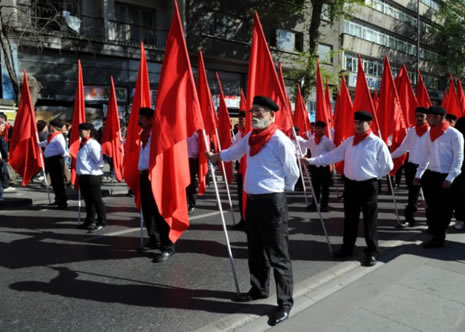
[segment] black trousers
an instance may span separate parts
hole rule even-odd
[[[174,245],[169,238],[169,227],[162,216],[160,214],[154,199],[150,181],[148,177],[148,171],[142,171],[140,174],[140,189],[142,213],[151,244],[160,245],[161,251],[174,251]]]
[[[405,209],[405,217],[408,219],[413,218],[415,213],[417,209],[418,200],[421,187],[420,185],[416,186],[413,185],[413,181],[415,177],[418,165],[407,161],[404,165],[405,170],[406,180],[408,191],[408,201],[407,205]]]
[[[79,175],[78,182],[79,180],[79,189],[84,199],[86,206],[86,214],[85,225],[92,225],[95,221],[95,216],[97,213],[97,225],[106,226],[106,220],[105,207],[103,202],[101,193],[102,175],[97,176],[91,175]]]
[[[189,166],[191,183],[190,184],[186,189],[187,198],[187,202],[190,207],[195,207],[198,189],[197,175],[198,171],[198,158],[189,158]]]
[[[462,172],[454,181],[452,185],[453,199],[453,207],[455,212],[455,216],[456,220],[460,221],[465,222],[465,174],[463,169]]]
[[[237,189],[238,197],[238,201],[241,218],[241,220],[245,220],[244,216],[243,215],[243,203],[242,199],[243,193],[243,176],[238,171],[236,174]]]
[[[322,167],[310,166],[311,177],[312,179],[312,184],[314,188],[316,198],[319,203],[321,207],[327,207],[329,200],[329,191],[330,179],[331,175],[329,166]],[[320,196],[321,193],[321,198]]]
[[[277,292],[277,301],[279,306],[291,308],[293,304],[293,281],[292,266],[289,253],[288,224],[288,214],[286,198],[284,193],[274,193],[276,194],[253,195],[248,195],[246,211],[246,227],[248,243],[249,258],[248,263],[251,276],[251,292],[257,295],[268,296],[269,292],[270,275],[270,266],[273,270]]]
[[[50,174],[51,183],[55,196],[55,200],[58,204],[63,205],[67,204],[67,198],[65,186],[64,175],[64,158],[58,155],[53,157],[45,158],[45,163],[46,173]]]
[[[378,202],[377,204],[378,188],[378,183],[377,179],[373,179],[364,181],[354,181],[346,178],[344,190],[344,226],[343,245],[342,249],[352,253],[357,237],[361,210],[363,214],[364,232],[365,239],[367,246],[364,252],[368,255],[372,255],[378,252],[377,222]]]
[[[421,178],[421,184],[424,189],[425,199],[428,206],[427,218],[429,228],[434,239],[440,241],[444,241],[446,236],[446,232],[452,217],[454,202],[454,198],[453,187],[446,189],[442,187],[442,183],[446,178],[448,174],[444,174],[427,170]]]

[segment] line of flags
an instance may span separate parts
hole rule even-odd
[[[197,82],[195,82],[176,0],[174,0],[175,9],[168,35],[157,95],[150,147],[150,176],[154,198],[160,213],[169,225],[171,242],[176,242],[189,225],[186,195],[186,188],[190,183],[190,177],[186,139],[197,132],[199,141],[199,195],[206,191],[205,179],[209,165],[203,153],[211,147],[218,152],[218,140],[224,150],[231,145],[231,124],[219,75],[216,75],[220,93],[218,114],[216,113],[207,79],[203,55],[199,53]],[[431,102],[420,71],[415,95],[405,65],[394,80],[387,55],[385,59],[381,88],[379,94],[371,95],[359,55],[357,82],[353,103],[343,75],[337,93],[334,114],[331,109],[329,82],[324,86],[319,63],[317,61],[316,84],[316,120],[327,122],[326,133],[338,145],[353,134],[353,110],[365,109],[374,115],[373,131],[386,142],[390,139],[393,146],[398,146],[405,136],[406,129],[415,124],[415,108],[419,106],[430,107]],[[257,13],[255,13],[248,74],[247,100],[241,88],[240,109],[251,110],[253,96],[264,95],[274,100],[282,110],[276,113],[276,123],[279,129],[290,136],[294,125],[300,129],[300,135],[305,136],[311,127],[304,99],[297,84],[295,111],[292,115],[290,99],[286,92],[281,64],[275,66]],[[114,82],[112,77],[107,117],[102,140],[102,151],[113,159],[116,179],[125,181],[135,196],[136,206],[140,208],[138,163],[140,146],[139,108],[144,107],[152,108],[149,78],[144,46],[141,42],[140,49],[140,62],[135,91],[124,146],[122,140]],[[23,185],[27,185],[33,176],[43,168],[43,157],[37,144],[38,136],[32,103],[25,70],[20,103],[11,140],[10,164],[23,178]],[[79,144],[78,124],[85,122],[85,108],[82,69],[78,60],[78,76],[70,142],[70,154],[73,159],[72,183],[77,188],[75,165]],[[459,79],[456,90],[452,75],[449,84],[449,92],[445,92],[443,103],[448,111],[459,116],[465,115],[465,96]],[[241,132],[242,138],[251,130],[251,115],[247,111],[245,127]],[[232,183],[232,163],[225,163],[226,181]],[[245,176],[246,163],[243,157],[239,172]],[[399,166],[403,164],[404,156],[396,160]],[[344,168],[340,162],[336,167],[339,172]]]

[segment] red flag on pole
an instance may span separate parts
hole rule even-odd
[[[111,83],[111,87],[108,105],[108,109],[102,139],[102,153],[112,158],[115,175],[116,179],[121,182],[123,178],[123,159],[121,137],[120,121],[119,117],[117,101],[113,77],[110,77]]]
[[[457,81],[457,94],[458,102],[461,112],[461,116],[465,116],[465,95],[462,86],[460,78],[458,78]]]
[[[373,104],[375,111],[377,110],[379,102],[379,98],[376,89],[373,95]]]
[[[16,115],[13,132],[10,141],[9,165],[22,177],[22,183],[25,187],[30,181],[43,167],[43,159],[41,148],[37,145],[39,140],[33,105],[29,89],[26,70],[24,70],[24,77],[21,92],[21,97],[18,110]]]
[[[74,186],[77,191],[78,188],[78,183],[76,171],[76,162],[77,154],[79,150],[80,141],[79,130],[79,124],[86,122],[85,109],[84,92],[83,77],[81,63],[78,59],[78,78],[76,92],[73,115],[72,122],[72,126],[71,135],[69,141],[69,153],[72,158],[72,169],[71,182]]]
[[[281,63],[278,60],[278,76],[281,87],[287,103],[287,111],[289,111],[292,115],[292,108],[289,96],[287,93],[286,87],[285,86],[284,77],[283,75]]]
[[[377,133],[379,136],[378,129],[379,125],[378,124],[377,114],[374,107],[370,91],[369,90],[362,64],[362,60],[359,54],[358,57],[358,69],[356,86],[354,99],[353,104],[353,108],[354,112],[358,111],[363,110],[367,111],[373,114],[374,120],[372,123],[371,127],[374,133]]]
[[[300,132],[299,135],[305,138],[310,128],[310,122],[303,97],[301,93],[300,85],[298,83],[297,85],[297,90],[295,108],[294,117],[293,122],[294,120],[294,125],[298,128]]]
[[[418,77],[418,82],[416,92],[417,101],[419,106],[427,108],[431,107],[432,104],[427,90],[421,74],[419,70],[417,71]]]
[[[403,113],[408,127],[415,125],[416,121],[415,112],[418,105],[417,99],[415,95],[414,91],[409,78],[407,69],[405,65],[403,65],[396,78],[395,83]]]
[[[448,113],[453,114],[457,116],[457,118],[460,118],[462,113],[460,108],[456,93],[455,88],[454,80],[452,75],[450,75],[449,86],[449,90],[447,99],[447,103],[445,108],[447,112]]]
[[[241,95],[240,104],[240,110],[243,110],[247,112],[245,113],[249,113],[246,111],[248,111],[247,107],[247,103],[246,99],[244,95],[243,89],[241,87],[240,91]]]
[[[177,3],[174,1],[175,8],[167,40],[165,53],[163,61],[157,97],[151,142],[150,169],[152,188],[156,204],[161,215],[170,227],[169,239],[174,243],[189,226],[189,221],[187,207],[186,188],[190,183],[190,178],[187,148],[187,140],[194,132],[204,128],[200,105],[192,71]]]
[[[139,109],[143,107],[152,108],[151,99],[149,78],[144,47],[144,45],[141,41],[140,48],[140,61],[135,91],[133,97],[131,111],[126,133],[126,138],[124,146],[123,167],[123,178],[133,193],[135,198],[136,205],[139,210],[140,204],[139,175],[138,166],[140,147],[140,134],[141,130],[138,124],[139,120]]]
[[[218,73],[216,73],[216,77],[218,82],[219,90],[219,107],[218,111],[219,117],[218,131],[221,147],[222,149],[226,149],[230,147],[232,143],[231,136],[231,132],[232,128],[228,110],[225,101],[224,94],[221,82]],[[223,162],[225,167],[225,171],[227,179],[228,184],[231,184],[233,180],[233,169],[232,162]],[[221,168],[222,163],[220,163]]]
[[[325,134],[329,139],[330,135],[330,120],[329,115],[330,111],[328,109],[328,104],[325,92],[323,87],[323,83],[321,75],[319,62],[317,59],[316,88],[316,112],[315,121],[322,121],[326,123]]]
[[[343,75],[341,75],[341,87],[336,102],[334,120],[334,144],[337,146],[341,144],[345,139],[353,135],[354,131],[354,124],[352,104],[350,93],[348,89]],[[343,174],[344,166],[344,162],[340,162],[335,165],[336,169],[339,174]]]
[[[331,134],[331,128],[335,127],[334,126],[334,122],[332,109],[331,98],[331,92],[329,86],[328,78],[326,76],[326,84],[325,97],[327,108],[329,123],[328,121],[329,131]],[[330,137],[331,139],[334,137]]]
[[[202,52],[199,52],[198,67],[197,87],[199,102],[206,133],[214,145],[216,151],[218,151],[216,134],[217,122],[217,118],[209,86],[203,58]],[[203,195],[206,190],[206,176],[208,172],[208,161],[205,155],[206,150],[202,134],[200,134],[198,138],[199,152],[199,164],[198,171],[199,181],[198,194]]]

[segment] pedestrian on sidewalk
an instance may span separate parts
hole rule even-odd
[[[288,214],[285,190],[292,191],[299,176],[299,169],[296,161],[294,144],[285,134],[278,129],[275,123],[275,115],[279,108],[273,100],[262,96],[255,96],[253,100],[252,112],[252,132],[248,134],[236,144],[218,154],[207,152],[207,157],[213,162],[238,160],[247,153],[247,171],[245,175],[244,189],[247,194],[246,219],[246,227],[249,257],[248,263],[251,277],[251,289],[246,293],[240,294],[235,300],[239,302],[246,302],[269,297],[269,269],[273,268],[276,285],[278,307],[270,320],[270,324],[274,325],[288,318],[291,309],[293,305],[293,280],[292,267],[289,253],[288,226]]]
[[[92,232],[98,232],[106,226],[106,220],[105,207],[102,199],[101,188],[103,173],[103,168],[104,164],[101,146],[92,136],[94,128],[92,124],[88,123],[81,123],[78,128],[81,139],[76,161],[76,172],[78,176],[79,188],[86,204],[86,221],[77,227],[81,229],[87,229]],[[97,220],[94,219],[97,213]]]
[[[407,152],[409,153],[407,162],[405,164],[406,181],[408,190],[408,202],[405,208],[404,213],[405,220],[410,227],[414,227],[416,222],[414,218],[417,210],[417,205],[421,187],[420,185],[414,185],[413,182],[420,160],[419,160],[421,152],[424,148],[426,140],[429,134],[429,126],[427,122],[427,117],[428,109],[421,107],[417,107],[415,112],[416,120],[416,125],[408,129],[408,132],[401,144],[396,150],[391,153],[391,157],[394,159],[402,156]]]
[[[347,258],[352,256],[357,236],[361,210],[363,213],[364,233],[366,242],[364,266],[372,266],[376,264],[376,255],[378,251],[377,223],[378,205],[377,199],[379,187],[378,180],[389,173],[393,168],[393,162],[386,144],[377,136],[372,133],[370,127],[373,115],[365,111],[356,111],[354,117],[355,135],[348,138],[334,150],[325,154],[305,160],[311,165],[327,165],[344,161],[345,184],[344,189],[344,226],[343,243],[339,250],[334,253],[334,258]]]
[[[431,127],[430,131],[420,155],[420,163],[415,176],[414,184],[417,186],[421,178],[421,184],[424,189],[425,197],[428,208],[427,216],[429,228],[429,232],[432,236],[431,240],[427,241],[423,244],[425,248],[434,248],[443,247],[446,236],[446,232],[452,217],[454,197],[454,187],[452,187],[455,179],[460,175],[464,157],[464,140],[463,135],[446,121],[446,110],[440,106],[431,106],[428,111],[428,121]]]

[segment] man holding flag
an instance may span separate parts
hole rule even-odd
[[[249,268],[251,276],[251,289],[246,293],[241,294],[235,299],[239,302],[247,302],[268,297],[269,293],[269,267],[273,267],[278,299],[278,307],[271,319],[270,323],[274,325],[288,318],[293,302],[293,281],[292,268],[288,246],[288,217],[285,190],[293,190],[299,175],[299,170],[295,157],[295,149],[293,143],[283,132],[279,130],[274,122],[276,113],[280,108],[273,100],[262,96],[254,96],[252,110],[252,131],[236,144],[218,154],[207,153],[208,158],[213,162],[238,160],[247,152],[247,170],[245,176],[244,189],[247,194],[246,222],[249,256]]]

